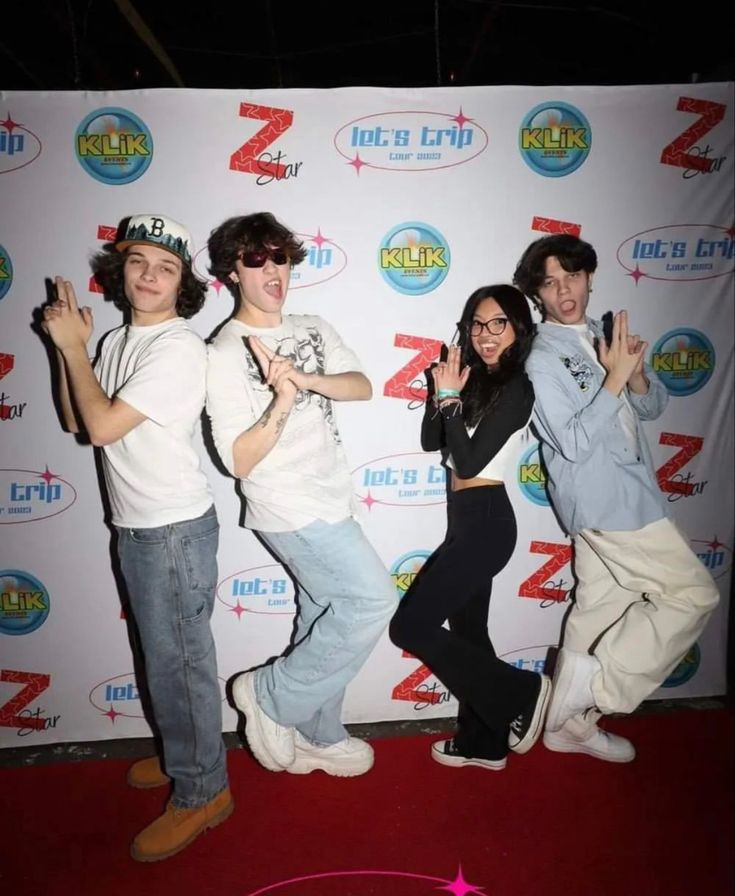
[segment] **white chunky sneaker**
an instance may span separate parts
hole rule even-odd
[[[294,733],[295,759],[285,770],[293,774],[308,774],[318,769],[334,776],[343,777],[359,776],[370,770],[374,763],[374,751],[368,743],[355,737],[349,737],[330,745],[320,745],[310,742],[296,729]]]
[[[294,728],[283,726],[273,720],[262,710],[257,702],[254,681],[255,671],[240,674],[235,680],[232,687],[233,701],[237,709],[243,713],[246,719],[245,733],[250,749],[257,760],[266,768],[273,771],[281,771],[291,765],[295,759]]]
[[[561,648],[557,657],[546,723],[546,731],[558,731],[568,719],[594,706],[595,700],[591,688],[592,677],[601,669],[599,661],[593,656]]]
[[[543,742],[547,749],[557,752],[582,753],[605,761],[623,763],[632,761],[636,754],[633,744],[625,738],[614,734],[595,726],[590,734],[583,738],[577,737],[565,727],[557,731],[546,730],[543,736]]]

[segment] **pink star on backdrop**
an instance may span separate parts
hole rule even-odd
[[[647,276],[644,272],[642,272],[637,263],[635,270],[628,273],[627,276],[633,277],[637,286],[639,279],[643,278]]]
[[[56,475],[50,472],[46,464],[45,472],[39,476],[45,480],[48,486],[54,478],[58,478]]]
[[[18,122],[13,121],[11,117],[9,112],[8,112],[6,120],[0,122],[0,126],[4,127],[8,132],[12,132],[13,128],[20,126]]]
[[[247,612],[245,608],[241,606],[238,600],[235,606],[230,608],[230,612],[236,613],[238,621],[243,613]]]
[[[365,166],[369,167],[369,163],[363,162],[360,158],[357,152],[354,159],[347,163],[355,168],[357,174],[359,175],[361,168]]]
[[[371,510],[373,504],[381,502],[375,499],[371,496],[370,492],[368,492],[367,496],[363,498],[359,498],[360,501],[367,506],[368,510]]]
[[[323,243],[330,241],[321,234],[320,228],[318,228],[317,235],[312,238],[312,242],[316,245],[318,249],[321,249]]]
[[[484,888],[469,884],[464,878],[460,864],[455,880],[448,884],[437,889],[448,891],[453,896],[468,896],[468,894],[478,894],[481,896],[484,892]]]
[[[109,717],[112,723],[114,724],[117,716],[122,714],[116,712],[113,706],[111,704],[109,710],[102,714]]]
[[[452,120],[456,121],[460,128],[462,128],[466,122],[472,121],[472,119],[465,117],[462,110],[461,106],[458,115],[453,117]]]

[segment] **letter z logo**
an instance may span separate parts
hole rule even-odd
[[[689,481],[673,481],[671,477],[700,452],[703,445],[703,438],[676,433],[662,432],[659,439],[660,444],[664,445],[677,446],[681,449],[656,471],[657,479],[660,489],[666,493],[676,493],[689,496],[693,493],[694,487]]]
[[[725,105],[711,101],[680,96],[676,110],[697,114],[701,117],[663,149],[660,160],[664,164],[706,172],[710,172],[715,162],[714,159],[687,153],[686,150],[691,149],[695,143],[715,127],[724,117],[726,109]]]
[[[393,342],[396,347],[416,350],[417,354],[384,384],[383,393],[386,397],[405,399],[411,401],[425,401],[427,392],[423,380],[423,373],[439,356],[442,344],[439,340],[401,334],[396,334]],[[421,385],[417,386],[417,380]]]
[[[285,176],[285,166],[275,162],[268,162],[259,158],[266,148],[291,127],[293,120],[293,111],[262,106],[249,103],[240,103],[240,117],[265,121],[264,125],[230,157],[230,170],[260,175],[269,174],[278,181]]]
[[[45,674],[2,669],[0,673],[0,682],[26,685],[5,703],[0,705],[0,726],[8,727],[43,729],[46,721],[42,718],[21,718],[19,714],[30,702],[36,698],[48,688],[50,683],[50,675]]]

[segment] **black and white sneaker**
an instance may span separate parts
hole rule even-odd
[[[508,745],[511,750],[520,754],[528,752],[535,744],[542,732],[544,720],[551,692],[551,681],[547,675],[539,674],[540,684],[538,693],[535,699],[511,722],[508,740]]]
[[[431,756],[437,762],[443,765],[454,767],[476,766],[490,770],[501,770],[506,767],[507,761],[505,757],[496,760],[478,757],[468,757],[459,753],[453,739],[433,742],[431,749]]]

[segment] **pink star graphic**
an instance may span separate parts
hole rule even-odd
[[[733,224],[726,232],[729,238],[731,239],[735,239],[735,224]]]
[[[368,510],[371,510],[373,504],[380,503],[379,501],[373,498],[369,491],[367,496],[363,498],[359,498],[360,501],[367,506]]]
[[[469,884],[464,878],[460,864],[455,880],[446,886],[440,887],[438,889],[447,891],[454,896],[468,896],[468,894],[478,894],[481,896],[484,892],[484,888]]]
[[[354,159],[347,163],[355,168],[357,174],[359,175],[362,167],[369,167],[369,163],[363,162],[360,158],[358,153],[356,153],[355,159]]]
[[[461,129],[466,122],[472,121],[472,119],[465,117],[463,113],[462,107],[461,106],[458,115],[452,117],[451,120],[454,120],[458,124]]]
[[[45,480],[48,486],[54,478],[58,478],[56,475],[50,472],[46,464],[45,472],[39,476]]]
[[[317,235],[312,238],[312,242],[317,246],[317,249],[321,249],[323,243],[330,241],[321,234],[320,228],[318,228]]]
[[[108,716],[113,724],[114,724],[117,716],[122,714],[116,712],[113,705],[111,705],[107,712],[102,714]]]
[[[225,286],[222,282],[215,278],[211,283],[212,286],[215,290],[218,296],[221,289]]]
[[[628,273],[627,276],[631,276],[635,281],[637,286],[639,279],[649,276],[640,270],[640,269],[637,263],[635,270]]]
[[[9,112],[8,112],[6,120],[0,122],[0,126],[4,127],[9,133],[12,132],[13,128],[20,126],[18,122],[13,121],[11,117]]]
[[[238,600],[235,606],[230,608],[230,612],[232,612],[236,614],[239,621],[242,614],[248,611],[245,608],[241,606]]]
[[[713,541],[706,543],[713,551],[716,551],[720,546],[724,546],[724,543],[719,542],[717,535],[715,535]]]

